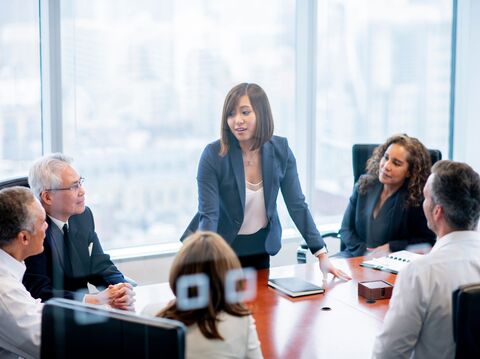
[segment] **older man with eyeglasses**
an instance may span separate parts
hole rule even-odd
[[[72,165],[72,159],[60,153],[45,155],[31,166],[28,182],[33,192],[40,201],[47,214],[48,227],[44,244],[45,252],[29,258],[25,261],[27,268],[22,282],[34,297],[45,301],[53,297],[61,297],[80,300],[92,304],[107,304],[118,309],[133,310],[134,294],[132,287],[103,251],[95,230],[92,212],[85,204],[85,191],[82,178]],[[87,282],[95,286],[101,291],[94,294],[88,292]]]

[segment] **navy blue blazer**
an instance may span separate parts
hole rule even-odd
[[[378,180],[373,182],[364,194],[360,194],[358,190],[358,183],[356,184],[343,218],[340,232],[341,240],[346,246],[346,250],[341,254],[348,257],[360,256],[364,255],[367,247],[368,229],[368,224],[373,220],[373,212],[384,186]],[[385,238],[379,239],[383,245],[389,242],[390,250],[393,252],[405,249],[408,245],[426,243],[433,245],[435,241],[435,234],[427,228],[427,221],[423,211],[422,206],[414,207],[405,207],[405,202],[408,194],[407,183],[407,181],[399,190],[394,203],[392,219],[388,225],[388,229]]]
[[[37,255],[25,259],[26,270],[23,280],[24,285],[34,298],[40,298],[45,301],[53,297],[63,297],[75,300],[74,292],[79,291],[87,291],[87,281],[95,286],[106,287],[110,284],[126,282],[124,277],[111,261],[109,255],[104,253],[94,228],[94,222],[91,210],[87,206],[82,214],[71,216],[68,222],[69,228],[69,248],[64,248],[64,239],[62,231],[47,217],[48,226],[44,243],[44,251]],[[66,264],[64,250],[68,250],[70,262]],[[92,246],[91,255],[89,255],[89,246]]]
[[[198,229],[217,232],[230,244],[234,241],[243,223],[246,191],[245,184],[245,176],[241,150],[237,140],[232,137],[232,143],[228,152],[224,157],[219,155],[220,147],[220,140],[207,145],[202,154],[199,164],[197,178],[199,203],[198,212],[190,223],[181,240]],[[295,157],[288,145],[287,139],[279,136],[274,136],[261,147],[263,186],[266,212],[269,225],[265,246],[266,252],[274,256],[281,248],[282,230],[276,204],[279,189],[281,189],[288,211],[293,221],[313,253],[324,247],[324,242],[314,222],[302,192],[298,176]]]

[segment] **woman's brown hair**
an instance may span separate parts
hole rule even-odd
[[[220,155],[225,156],[229,150],[233,136],[227,122],[230,115],[235,109],[240,98],[245,95],[248,96],[254,112],[256,116],[256,122],[257,126],[253,144],[251,150],[259,149],[264,143],[270,140],[273,135],[274,126],[272,113],[268,98],[264,90],[259,85],[252,83],[241,83],[230,90],[225,99],[222,113],[221,124],[221,144]]]
[[[223,311],[234,316],[245,316],[251,313],[243,303],[228,303],[225,299],[225,282],[226,274],[231,270],[241,268],[240,262],[232,249],[221,236],[215,233],[206,231],[199,231],[189,236],[183,243],[182,247],[174,259],[170,273],[169,280],[170,287],[175,295],[177,294],[177,281],[181,276],[202,273],[206,274],[209,279],[209,304],[204,308],[183,311],[178,309],[175,300],[160,312],[156,316],[178,320],[188,326],[197,324],[202,334],[209,339],[223,339],[217,328],[218,314]]]
[[[420,206],[423,198],[423,189],[431,170],[431,158],[428,149],[416,138],[404,134],[395,135],[387,139],[385,143],[375,148],[372,155],[367,162],[366,169],[366,175],[361,176],[358,182],[359,186],[359,192],[363,194],[366,193],[367,189],[379,176],[379,169],[381,160],[389,146],[393,144],[397,144],[405,148],[409,154],[407,158],[409,175],[408,182],[408,196],[406,200],[406,207],[415,207]]]

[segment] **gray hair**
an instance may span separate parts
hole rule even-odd
[[[434,174],[431,187],[432,203],[442,205],[445,214],[445,218],[450,227],[456,230],[475,230],[478,224],[480,213],[480,178],[478,173],[473,170],[470,166],[464,163],[445,160],[436,163],[432,168],[432,174]]]
[[[25,187],[15,186],[0,190],[0,248],[11,243],[22,229],[32,232],[34,231],[35,217],[32,213],[30,207],[35,200],[36,200],[31,190]]]
[[[72,158],[61,153],[53,153],[44,156],[34,162],[30,169],[28,179],[29,185],[36,197],[40,200],[41,193],[45,190],[59,188],[61,184],[60,172],[74,161]]]

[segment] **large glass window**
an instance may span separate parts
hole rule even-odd
[[[275,117],[276,133],[294,139],[295,69],[295,1],[220,0],[210,1],[185,0],[165,1],[150,0],[132,1],[66,0],[61,3],[61,25],[64,143],[65,152],[72,155],[86,180],[87,204],[93,207],[98,231],[106,248],[177,241],[196,211],[197,205],[196,170],[200,154],[206,144],[218,138],[221,112],[224,98],[229,89],[240,82],[256,82],[264,88],[269,96]]]
[[[296,32],[296,2],[292,0],[239,1],[233,0],[138,0],[61,0],[61,66],[63,115],[54,124],[62,123],[64,151],[74,157],[78,168],[86,178],[87,202],[94,211],[98,231],[106,248],[116,248],[177,241],[197,208],[196,170],[200,154],[205,145],[219,137],[219,123],[224,97],[229,89],[240,82],[256,82],[265,89],[270,98],[275,120],[275,133],[287,137],[297,157],[301,160],[300,177],[311,176],[304,169],[306,155],[315,157],[313,175],[305,182],[314,181],[312,196],[308,199],[318,224],[339,223],[352,189],[351,146],[355,143],[378,143],[394,133],[403,132],[420,138],[428,147],[440,149],[445,158],[448,152],[452,0],[318,0],[317,7],[315,153],[299,153],[296,149],[307,151],[302,139],[311,138],[304,131],[308,119],[296,117],[296,72],[295,59],[306,54],[296,54],[296,41],[304,41]],[[42,154],[39,31],[39,1],[2,1],[0,15],[0,174],[3,178],[26,173],[33,159]],[[280,199],[279,208],[284,229],[293,226]]]
[[[41,155],[42,151],[40,93],[39,18],[38,1],[27,1],[7,0],[1,2],[0,15],[0,178],[8,178],[26,174],[33,159]]]
[[[392,134],[405,133],[418,138],[428,147],[440,149],[445,159],[448,153],[451,44],[452,0],[419,1],[415,0],[363,0],[359,1],[339,0],[320,0],[318,4],[317,84],[316,141],[316,168],[314,197],[312,201],[317,223],[340,223],[353,187],[351,148],[353,143],[381,143]]]

